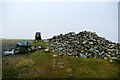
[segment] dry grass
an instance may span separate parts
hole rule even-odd
[[[16,67],[17,69],[27,67],[33,67],[34,65],[34,61],[29,59],[25,59],[27,60],[23,60],[16,64]]]

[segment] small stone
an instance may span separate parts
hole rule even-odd
[[[80,57],[85,58],[86,58],[88,57],[82,54],[80,54]]]
[[[35,51],[35,46],[33,46],[31,47],[32,51]]]
[[[89,42],[90,45],[94,44],[92,43],[94,42]]]
[[[38,49],[41,50],[42,48],[42,46],[38,46]]]
[[[120,52],[116,52],[116,55],[120,54],[118,53]]]
[[[104,59],[107,59],[107,57],[104,57]]]
[[[49,44],[46,44],[47,47]]]
[[[108,58],[111,58],[111,55],[107,55]]]
[[[83,41],[83,44],[87,43],[87,41]]]
[[[8,65],[8,62],[3,62],[7,65]]]
[[[61,65],[58,67],[62,69],[62,68],[65,66]]]
[[[63,64],[60,62],[56,64],[61,65]]]
[[[73,74],[69,74],[70,78],[72,75]]]
[[[118,59],[115,57],[111,57],[111,59]]]
[[[46,54],[47,53],[50,52],[49,49],[45,49]]]
[[[113,60],[111,59],[108,61],[113,62]]]
[[[63,48],[59,48],[60,51],[64,49]]]
[[[57,55],[53,55],[53,57],[57,57]]]
[[[26,68],[23,68],[24,71]]]
[[[69,73],[73,70],[71,68],[67,68],[66,71],[68,73]]]
[[[49,40],[44,40],[44,42],[49,42]]]
[[[68,56],[72,56],[72,54],[70,53],[68,53]]]

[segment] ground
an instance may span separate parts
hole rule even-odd
[[[43,51],[37,50],[37,51],[29,53],[16,55],[4,56],[3,55],[2,62],[2,77],[5,78],[120,78],[120,59],[117,61],[110,62],[109,59],[96,59],[88,58],[90,59],[83,58],[79,58],[71,56],[65,55],[61,56],[53,57],[53,55],[57,55],[60,53],[50,51],[49,53],[45,53],[43,49]],[[20,40],[3,40],[3,44],[2,45],[5,51],[6,46],[8,48],[10,48],[12,44],[13,45],[15,45],[17,41],[19,42]],[[44,49],[47,48],[45,44],[52,44],[48,42],[44,42],[40,41],[40,42],[33,43],[32,45],[41,45]],[[58,63],[62,63],[62,65],[58,65]],[[12,47],[14,48],[16,46]],[[64,52],[63,54],[65,54]],[[55,59],[55,63],[54,61]]]

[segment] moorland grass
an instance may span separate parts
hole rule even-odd
[[[17,55],[3,56],[3,63],[2,70],[3,74],[2,77],[5,78],[119,78],[120,76],[120,59],[117,60],[119,61],[115,61],[111,62],[107,59],[96,59],[88,58],[90,59],[82,58],[77,58],[73,56],[64,55],[63,57],[58,56],[58,57],[55,58],[52,56],[55,54],[59,55],[58,54],[60,53],[50,51],[49,53],[45,53],[44,50],[41,53],[38,49],[37,51],[29,53],[24,54],[26,55],[20,55],[22,54]],[[32,60],[34,62],[34,66],[28,67],[21,66],[23,67],[21,68],[16,68],[16,65],[20,62],[24,61],[25,60]],[[46,44],[52,44],[48,42],[44,42],[40,41],[41,42],[36,42],[30,45],[35,46],[40,45],[45,48],[46,48]],[[59,62],[63,63],[63,68],[59,68],[59,66],[57,64]],[[53,59],[57,60],[56,61],[56,64],[55,64],[53,63]],[[5,45],[8,44],[9,44],[9,40],[7,44],[7,41],[6,40]],[[72,69],[69,72],[65,71],[69,69]],[[56,65],[55,68],[53,65]],[[12,41],[13,43],[15,42],[13,41]],[[8,62],[8,64],[5,63]],[[72,74],[71,75],[71,76],[68,75]],[[68,59],[69,57],[69,61]],[[3,44],[4,46],[4,43]]]

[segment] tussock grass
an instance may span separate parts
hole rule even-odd
[[[25,60],[23,60],[16,64],[16,66],[19,70],[19,68],[28,67],[33,67],[34,65],[34,61],[29,59]]]

